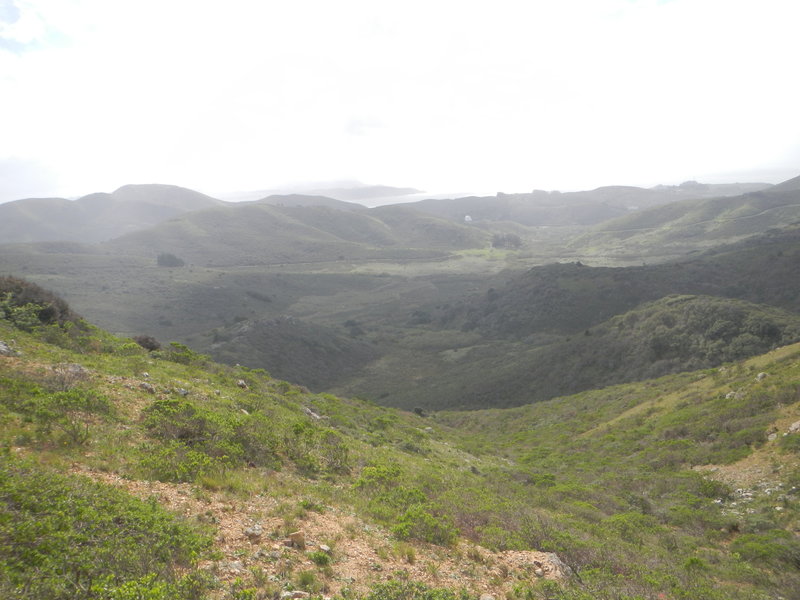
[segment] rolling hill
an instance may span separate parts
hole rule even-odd
[[[795,179],[767,189],[736,196],[682,201],[639,211],[599,224],[590,231],[571,241],[570,246],[589,256],[594,255],[624,254],[644,258],[662,255],[685,255],[690,252],[705,249],[721,243],[728,243],[761,233],[771,228],[783,227],[800,222],[800,192]]]
[[[486,232],[455,224],[403,207],[362,211],[343,210],[322,206],[278,206],[262,202],[236,204],[190,213],[148,229],[135,232],[107,242],[103,246],[109,252],[152,256],[155,250],[173,253],[190,262],[203,265],[247,265],[401,258],[444,256],[447,251],[485,246]]]
[[[547,265],[509,276],[505,282],[465,297],[419,304],[405,311],[406,324],[388,343],[383,335],[381,358],[333,388],[337,393],[356,395],[402,408],[473,408],[516,405],[601,386],[721,363],[733,359],[724,352],[733,351],[739,359],[793,339],[800,300],[800,228],[776,231],[709,252],[692,260],[641,267],[590,267],[574,263]],[[774,309],[781,309],[782,340],[772,340],[766,333],[752,346],[738,335],[748,333],[740,318],[722,338],[714,339],[715,321],[726,324],[733,314],[749,314],[755,322]],[[709,296],[686,303],[685,312],[668,318],[671,295]],[[682,321],[697,311],[717,315],[702,326]],[[648,325],[635,331],[627,326],[640,320]],[[661,348],[658,336],[664,332],[668,339]],[[665,332],[659,327],[662,317],[669,326]],[[692,334],[699,336],[697,344],[691,341]],[[686,354],[669,354],[677,348]],[[642,311],[656,315],[644,317]]]
[[[223,205],[221,201],[188,189],[169,185],[148,184],[144,185],[126,185],[111,193],[97,193],[88,195],[73,201],[60,198],[28,199],[0,204],[0,238],[5,243],[56,241],[75,241],[85,243],[99,242],[159,223],[183,213]]]
[[[501,408],[537,402],[590,389],[716,366],[765,352],[775,347],[800,341],[800,314],[735,300],[702,296],[668,296],[657,301],[644,304],[575,334],[536,332],[518,341],[497,337],[441,335],[437,345],[435,335],[428,335],[428,347],[413,346],[413,340],[393,351],[385,350],[380,359],[333,388],[337,393],[374,399],[383,404],[410,410],[417,407],[429,410]]]
[[[631,212],[680,201],[690,201],[704,198],[730,196],[770,188],[769,184],[758,183],[713,185],[688,182],[679,186],[660,186],[648,189],[630,186],[607,186],[588,191],[566,192],[536,190],[532,193],[516,194],[499,193],[491,197],[470,197],[447,199],[428,199],[408,204],[415,209],[457,222],[463,222],[467,215],[474,221],[508,221],[528,226],[541,227],[590,226],[626,215]]]
[[[691,259],[638,267],[590,267],[577,263],[562,263],[535,267],[522,274],[510,278],[504,286],[494,288],[481,296],[475,296],[442,312],[440,318],[451,327],[454,321],[467,330],[476,328],[488,336],[525,336],[537,332],[576,333],[641,304],[672,294],[701,294],[742,299],[797,311],[800,301],[800,227],[769,231],[736,244],[723,245]]]

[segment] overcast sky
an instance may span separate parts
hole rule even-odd
[[[0,202],[30,196],[75,196],[132,183],[172,183],[211,194],[278,187],[293,183],[355,179],[368,183],[415,187],[431,192],[521,192],[533,189],[589,189],[608,184],[651,185],[686,181],[780,181],[800,174],[800,87],[797,32],[800,4],[797,0],[334,0],[0,0]]]

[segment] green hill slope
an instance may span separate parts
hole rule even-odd
[[[771,228],[782,227],[800,221],[800,190],[790,181],[767,189],[732,197],[686,200],[635,212],[603,223],[573,240],[569,245],[585,255],[625,255],[645,258],[669,255],[684,255],[692,250],[705,249],[720,243],[731,242],[761,233]]]
[[[729,297],[796,310],[800,303],[800,228],[791,228],[784,230],[774,230],[740,243],[719,247],[692,259],[651,266],[615,268],[589,267],[578,264],[555,264],[532,268],[524,274],[510,278],[505,286],[495,288],[484,296],[472,298],[442,314],[441,318],[450,323],[455,322],[467,329],[475,328],[491,336],[510,335],[521,337],[537,332],[576,333],[645,302],[652,301],[670,294],[700,294]]]
[[[214,359],[229,364],[239,363],[252,368],[265,367],[276,377],[307,386],[317,391],[331,388],[339,381],[349,377],[379,356],[379,352],[374,345],[353,339],[345,331],[317,325],[293,318],[283,317],[244,322],[225,328],[219,328],[212,331],[209,352]]]
[[[518,406],[594,388],[709,367],[763,353],[776,346],[800,341],[800,317],[795,313],[735,300],[702,296],[668,296],[660,300],[645,304],[573,335],[562,336],[538,334],[517,342],[500,339],[463,338],[462,346],[417,353],[417,357],[401,354],[387,354],[346,383],[335,386],[338,392],[380,399],[381,403],[408,409],[418,406],[433,410]]]
[[[477,600],[482,593],[513,600],[540,598],[623,600],[678,597],[690,600],[794,598],[800,586],[800,471],[798,465],[800,406],[800,346],[790,346],[744,363],[566,397],[515,409],[419,416],[325,394],[312,394],[258,371],[218,365],[180,345],[152,352],[88,326],[25,324],[30,333],[13,326],[26,304],[6,300],[0,320],[0,442],[0,591],[21,598],[260,598],[277,598],[286,592],[349,599]]]

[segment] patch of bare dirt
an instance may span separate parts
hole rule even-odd
[[[800,468],[800,460],[795,456],[785,453],[779,453],[777,446],[784,435],[800,435],[800,433],[789,433],[791,425],[800,419],[800,405],[796,404],[783,410],[784,414],[773,424],[768,433],[768,442],[743,459],[731,464],[723,465],[705,465],[695,466],[694,470],[702,473],[711,479],[724,483],[734,488],[744,488],[753,489],[757,487],[774,486],[779,482],[783,474]]]
[[[183,517],[212,524],[216,531],[214,546],[218,560],[204,562],[200,567],[210,570],[225,584],[239,577],[248,585],[268,585],[280,587],[293,580],[300,571],[313,571],[325,595],[334,595],[346,587],[363,594],[372,584],[401,576],[433,586],[459,588],[464,587],[474,594],[487,593],[501,599],[516,583],[540,578],[557,579],[565,576],[567,569],[554,554],[531,551],[492,552],[463,540],[456,547],[446,548],[420,543],[408,544],[396,542],[384,529],[365,522],[354,514],[336,507],[327,507],[321,512],[306,510],[294,515],[289,528],[281,510],[290,499],[258,495],[243,499],[231,497],[222,492],[213,492],[190,485],[126,479],[116,474],[97,471],[76,463],[72,471],[105,483],[120,487],[140,498],[156,497],[163,506]],[[326,548],[331,556],[330,568],[319,568],[307,555]],[[303,532],[305,547],[288,544],[289,529]]]

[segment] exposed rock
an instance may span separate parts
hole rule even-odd
[[[552,552],[550,553],[546,553],[547,558],[550,565],[557,576],[566,577],[572,575],[572,569],[565,563],[560,559],[557,554]]]
[[[495,598],[493,595],[489,594],[481,594],[479,600],[495,600]]]
[[[151,394],[155,394],[157,392],[156,391],[155,387],[151,384],[147,382],[142,382],[139,387],[143,390]]]
[[[239,379],[237,382],[237,386],[243,389],[248,389],[248,385],[247,384],[243,379]]]
[[[800,421],[796,421],[790,425],[788,429],[788,433],[800,433]]]
[[[0,340],[0,356],[17,356],[20,354],[11,348],[6,342]]]
[[[229,562],[224,562],[220,564],[221,569],[229,573],[237,574],[244,571],[244,564],[240,561],[231,561]]]
[[[761,381],[768,377],[768,374],[765,372],[759,372],[756,377],[756,381]]]
[[[251,527],[244,529],[244,533],[246,537],[252,541],[258,541],[263,534],[263,529],[261,525],[257,523]]]
[[[538,577],[543,577],[544,575],[545,574],[543,569],[541,568],[537,568],[534,570],[534,574]]]
[[[81,365],[76,363],[62,363],[52,367],[53,371],[62,376],[68,376],[77,379],[81,379],[85,378],[89,375],[90,371]]]
[[[321,418],[321,416],[309,408],[304,406],[303,409],[304,413],[308,416],[316,420],[322,419]]]
[[[326,553],[329,554],[331,553],[331,549],[328,545],[322,544],[321,545],[320,543],[319,548],[321,551]]]
[[[174,390],[175,393],[183,397],[185,397],[189,395],[189,391],[183,388],[178,388]]]
[[[281,592],[280,596],[281,600],[292,599],[296,599],[309,598],[310,594],[307,592],[297,590],[293,591],[285,591]]]
[[[770,433],[767,437],[768,441],[774,441],[777,437],[777,433]]]
[[[305,549],[305,537],[303,531],[295,531],[297,532],[290,533],[289,536],[290,545],[297,548],[301,549]]]

